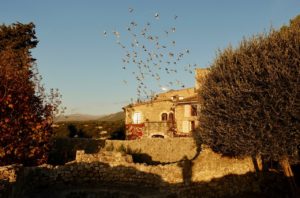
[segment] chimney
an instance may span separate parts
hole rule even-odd
[[[199,90],[201,86],[204,82],[206,76],[209,72],[209,69],[205,68],[196,68],[195,71],[195,86],[196,90]]]

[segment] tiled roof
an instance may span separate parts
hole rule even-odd
[[[158,102],[167,102],[167,101],[171,102],[184,103],[193,102],[197,102],[198,100],[197,95],[194,90],[194,88],[185,88],[187,89],[175,90],[171,90],[167,92],[161,93],[156,95],[156,98],[151,100],[139,102],[132,104],[130,104],[122,108],[128,108],[143,105],[150,104]],[[183,96],[183,99],[181,100],[177,98],[177,100],[175,100],[171,98],[173,96]],[[190,94],[188,93],[191,92]]]

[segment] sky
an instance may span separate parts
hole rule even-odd
[[[131,21],[135,21],[140,28],[149,21],[153,32],[160,33],[171,27],[176,27],[176,31],[171,38],[160,37],[162,42],[170,39],[176,41],[176,50],[189,49],[190,53],[186,56],[182,62],[178,63],[178,67],[190,63],[202,68],[209,67],[214,60],[217,51],[230,45],[237,46],[242,39],[263,32],[267,32],[271,27],[278,29],[300,13],[300,0],[184,0],[71,0],[53,0],[49,1],[29,0],[0,0],[0,24],[9,24],[17,22],[26,23],[33,22],[36,26],[36,35],[39,41],[37,48],[33,49],[32,54],[37,60],[38,69],[43,78],[46,89],[58,88],[63,96],[63,105],[67,107],[67,114],[79,113],[83,114],[100,115],[122,111],[122,107],[130,103],[132,98],[137,99],[137,82],[131,72],[135,70],[122,69],[123,63],[124,51],[115,41],[119,40],[128,45],[131,38],[126,29]],[[187,72],[179,72],[176,77],[188,87],[194,86],[194,75]],[[151,89],[157,92],[162,92],[161,87],[149,81]],[[169,78],[174,78],[162,73],[159,77],[167,82]],[[117,31],[121,34],[118,40],[111,31]],[[159,13],[159,19],[155,18],[155,13]],[[133,8],[133,12],[129,12],[129,8]],[[102,33],[107,31],[107,37]],[[179,17],[175,20],[174,15]]]

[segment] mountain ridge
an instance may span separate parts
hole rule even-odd
[[[98,115],[80,114],[71,114],[67,115],[59,116],[54,119],[54,122],[60,122],[77,121],[91,121],[95,120],[102,121],[114,121],[123,120],[125,116],[124,112],[120,111],[115,113],[103,115]]]

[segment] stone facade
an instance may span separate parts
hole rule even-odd
[[[123,108],[125,112],[126,135],[128,139],[133,139],[153,137],[171,137],[190,136],[191,134],[199,124],[197,117],[197,113],[199,109],[197,96],[198,90],[201,86],[202,81],[208,73],[208,69],[196,69],[196,81],[195,86],[196,87],[178,90],[171,90],[167,92],[158,94],[150,100],[129,105]]]

